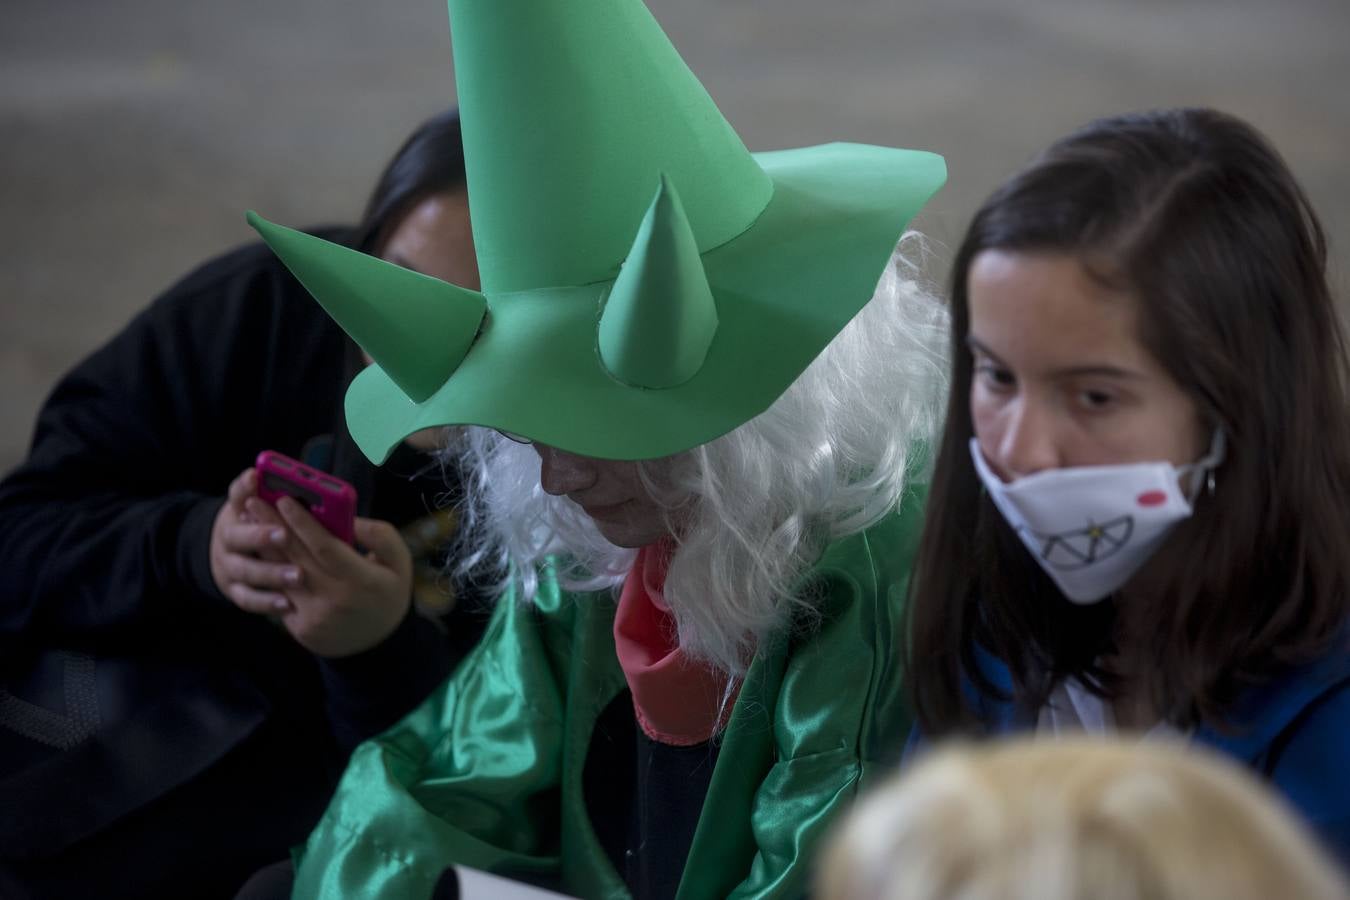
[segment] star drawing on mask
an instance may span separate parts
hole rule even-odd
[[[1133,532],[1134,520],[1132,516],[1126,515],[1100,524],[1092,523],[1085,528],[1054,534],[1042,534],[1023,527],[1024,531],[1036,538],[1041,544],[1041,557],[1056,569],[1069,570],[1082,568],[1112,556],[1127,544]]]

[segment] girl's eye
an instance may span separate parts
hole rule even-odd
[[[1115,397],[1106,391],[1096,390],[1084,390],[1079,393],[1080,402],[1085,408],[1095,411],[1110,407],[1115,401]]]
[[[1015,379],[1010,371],[988,362],[981,362],[976,364],[975,369],[976,376],[985,387],[995,390],[1004,391],[1012,388],[1015,384]]]

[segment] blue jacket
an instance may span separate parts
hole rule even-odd
[[[1333,650],[1314,662],[1289,670],[1274,680],[1242,693],[1223,726],[1201,725],[1190,740],[1240,761],[1263,777],[1299,811],[1345,868],[1350,872],[1350,644],[1341,639]],[[1022,710],[1012,701],[979,696],[975,706],[990,735],[1035,729],[1035,713]],[[980,653],[981,671],[1000,691],[1010,696],[1013,688],[1010,670],[992,654]],[[916,731],[906,755],[914,753],[923,739]]]

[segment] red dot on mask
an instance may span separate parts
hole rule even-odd
[[[1136,502],[1141,506],[1149,507],[1165,504],[1167,497],[1164,491],[1157,490],[1142,493],[1136,498]]]

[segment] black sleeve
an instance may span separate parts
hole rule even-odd
[[[36,635],[107,634],[155,620],[229,609],[209,573],[209,534],[228,484],[264,448],[297,455],[308,436],[332,428],[340,413],[344,336],[262,245],[253,245],[206,264],[170,290],[61,380],[40,412],[29,458],[0,483],[0,653]]]
[[[327,711],[334,735],[347,753],[360,742],[388,728],[418,705],[449,675],[457,658],[447,645],[446,638],[432,621],[411,608],[399,627],[384,641],[368,651],[348,657],[319,660],[326,693]]]

